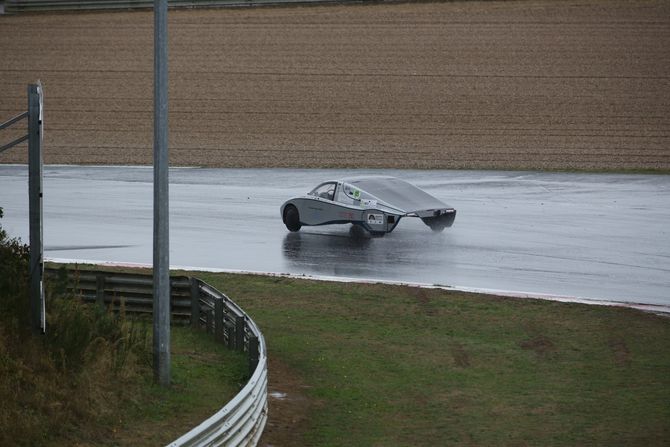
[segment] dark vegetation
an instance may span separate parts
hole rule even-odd
[[[172,333],[172,386],[167,390],[153,384],[150,322],[127,317],[122,309],[117,314],[99,306],[85,304],[65,289],[65,276],[49,284],[46,290],[47,331],[45,335],[34,334],[29,327],[29,250],[20,240],[9,238],[0,225],[0,446],[79,445],[162,445],[174,440],[212,414],[233,397],[245,380],[246,370],[245,358],[213,342],[206,334],[193,331],[185,327],[174,327]]]
[[[77,298],[67,294],[61,281],[46,289],[48,330],[46,335],[33,335],[29,323],[28,287],[29,281],[29,248],[19,240],[10,238],[0,226],[0,400],[2,404],[0,416],[0,445],[37,445],[70,438],[91,439],[112,432],[115,423],[99,423],[115,415],[118,409],[128,401],[150,370],[150,336],[144,323],[126,318],[123,312],[116,314],[99,307],[83,305]]]

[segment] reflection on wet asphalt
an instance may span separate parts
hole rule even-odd
[[[360,278],[507,290],[670,305],[670,237],[667,224],[670,220],[670,176],[468,171],[323,170],[194,169],[182,168],[170,171],[171,265],[180,266]],[[45,249],[47,257],[149,264],[152,260],[152,169],[141,167],[46,167],[44,181]],[[436,235],[417,218],[404,218],[393,232],[381,238],[358,238],[350,236],[349,225],[305,227],[298,233],[289,233],[282,223],[278,207],[292,196],[301,195],[322,181],[366,173],[395,175],[413,183],[459,210],[454,226]],[[0,205],[6,210],[2,225],[12,235],[28,240],[27,169],[22,166],[0,166]]]
[[[283,253],[286,258],[297,265],[303,265],[307,266],[316,273],[349,277],[372,277],[375,271],[373,268],[366,268],[370,263],[374,250],[372,238],[366,237],[352,237],[349,232],[336,233],[332,232],[317,233],[308,231],[302,231],[295,233],[289,233],[284,237],[283,246]]]
[[[333,276],[368,278],[376,278],[390,280],[409,277],[413,271],[420,270],[430,271],[439,266],[434,264],[446,259],[450,248],[447,233],[435,234],[417,219],[404,219],[395,231],[383,237],[353,237],[350,231],[351,225],[342,225],[306,228],[297,233],[289,233],[284,237],[283,255],[296,266],[305,265],[318,274]],[[414,220],[415,227],[408,224]],[[420,273],[415,278],[423,277]]]

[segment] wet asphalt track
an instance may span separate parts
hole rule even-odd
[[[408,180],[459,210],[453,227],[436,236],[418,219],[405,218],[392,233],[381,239],[351,239],[348,226],[308,227],[290,234],[282,224],[278,208],[285,199],[303,193],[322,180],[353,174],[351,170],[243,170],[179,168],[171,170],[171,265],[178,266],[390,280],[664,305],[670,307],[670,176],[470,171],[360,171],[356,173],[390,174]],[[44,180],[45,254],[50,258],[142,263],[152,262],[152,170],[144,167],[47,167]],[[27,172],[26,166],[0,166],[0,205],[6,211],[1,225],[12,235],[28,241]]]

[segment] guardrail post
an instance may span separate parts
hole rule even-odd
[[[212,323],[213,317],[213,312],[212,310],[208,310],[205,314],[206,323],[206,333],[213,333]]]
[[[252,336],[249,340],[248,356],[249,360],[249,372],[251,376],[256,368],[258,364],[259,360],[259,342],[258,337]]]
[[[224,314],[223,310],[224,306],[223,300],[217,299],[215,302],[214,328],[215,334],[215,340],[222,342],[224,339],[224,325],[223,314]]]
[[[233,350],[235,349],[235,327],[233,323],[227,321],[225,322],[224,323],[225,329],[227,336],[227,341],[226,345],[228,349]]]
[[[103,274],[100,273],[96,275],[96,304],[101,307],[104,307],[104,296],[105,278]]]
[[[237,316],[235,319],[235,349],[240,352],[244,352],[244,342],[245,328],[246,322],[244,316]]]
[[[200,291],[198,281],[196,278],[191,277],[190,280],[191,309],[191,327],[195,329],[199,327],[200,319]]]

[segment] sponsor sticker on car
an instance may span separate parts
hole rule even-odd
[[[368,224],[373,225],[382,225],[384,222],[383,218],[383,214],[369,214],[367,218],[367,220]]]

